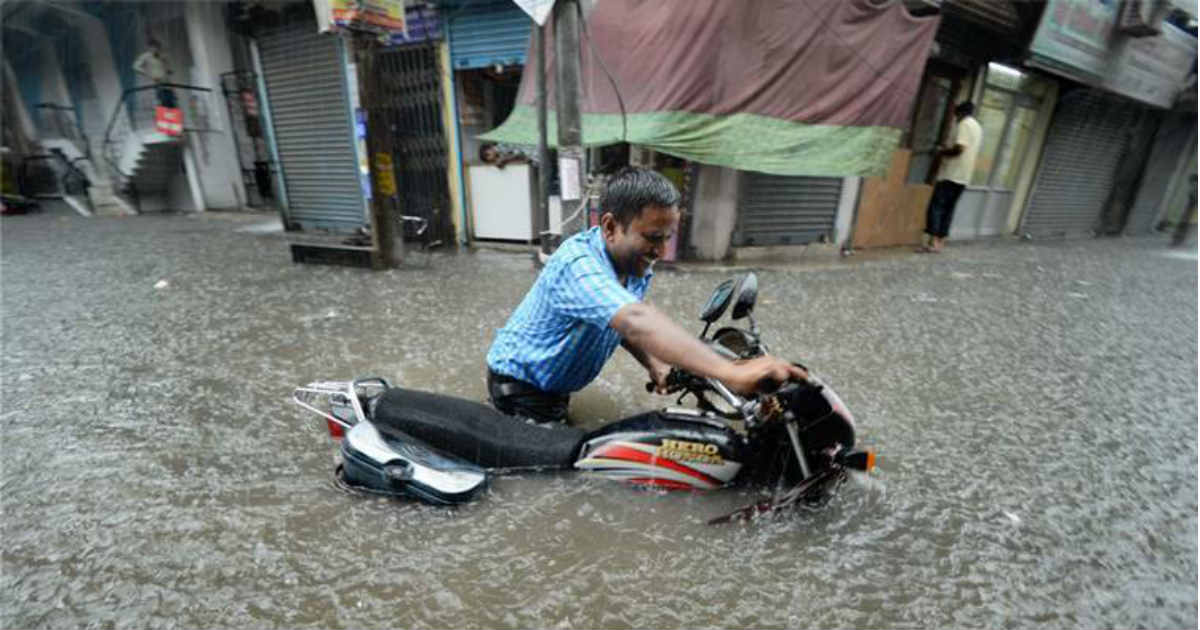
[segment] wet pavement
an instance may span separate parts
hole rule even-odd
[[[702,494],[649,492],[570,474],[502,478],[477,502],[453,510],[344,494],[330,482],[334,451],[319,420],[290,403],[291,388],[310,381],[376,374],[406,386],[483,400],[483,357],[493,334],[536,276],[527,255],[485,250],[410,259],[418,266],[384,272],[293,264],[279,237],[238,231],[270,217],[226,214],[91,219],[51,212],[0,221],[3,327],[0,627],[30,627],[1196,627],[1197,614],[1197,267],[1195,251],[1170,250],[1165,238],[974,243],[934,256],[895,251],[790,265],[760,264],[758,320],[774,352],[809,365],[837,390],[858,418],[861,443],[882,453],[877,471],[853,479],[828,506],[738,526],[708,527],[704,521],[757,498],[748,489]],[[669,403],[644,391],[645,372],[620,351],[597,381],[572,400],[572,417],[586,427]],[[650,299],[690,329],[699,306],[728,270],[699,266],[659,272]]]

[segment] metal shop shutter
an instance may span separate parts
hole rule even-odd
[[[258,41],[271,116],[286,187],[289,220],[300,224],[304,229],[326,228],[338,231],[351,231],[365,224],[365,201],[360,187],[346,92],[344,67],[336,36],[318,33],[315,20],[311,15],[261,34]]]
[[[1169,193],[1171,182],[1196,134],[1196,115],[1192,113],[1174,113],[1165,120],[1156,136],[1155,144],[1146,164],[1140,187],[1125,227],[1125,234],[1147,234],[1153,232],[1164,197]]]
[[[741,184],[742,194],[733,241],[734,246],[753,246],[803,244],[819,240],[823,235],[832,235],[840,200],[843,178],[778,176],[746,171]]]
[[[1092,233],[1110,193],[1117,164],[1125,144],[1126,128],[1134,122],[1137,111],[1136,106],[1104,95],[1094,89],[1067,94],[1060,102],[1053,119],[1036,182],[1022,223],[1021,232],[1036,237],[1080,236]]]
[[[494,65],[524,65],[526,58],[526,53],[533,24],[532,19],[511,0],[486,0],[458,8],[450,7],[442,14],[447,22],[450,41],[451,65],[456,70],[488,67]]]

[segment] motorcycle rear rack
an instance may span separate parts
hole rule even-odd
[[[316,381],[293,390],[293,401],[303,408],[345,429],[349,429],[356,424],[367,420],[360,397],[360,388],[364,389],[374,385],[387,390],[391,385],[382,377],[367,377],[348,381]],[[337,413],[338,409],[353,411],[353,422],[351,419]],[[327,409],[317,407],[323,402]]]

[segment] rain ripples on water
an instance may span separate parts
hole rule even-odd
[[[312,380],[377,374],[406,386],[483,400],[482,358],[493,335],[534,278],[528,255],[491,251],[432,256],[429,266],[383,272],[292,264],[281,239],[234,232],[251,218],[227,215],[85,220],[51,213],[3,220],[3,532],[0,627],[1007,627],[1194,627],[1196,618],[1196,261],[1161,256],[1160,244],[1137,240],[972,244],[935,258],[901,254],[760,268],[760,323],[774,351],[812,366],[855,411],[862,443],[881,452],[880,469],[852,479],[827,507],[734,526],[708,527],[704,521],[757,499],[749,489],[704,494],[654,493],[564,473],[498,478],[481,500],[452,510],[344,493],[332,482],[333,451],[319,420],[289,403],[291,388]],[[620,352],[596,382],[572,400],[572,415],[587,428],[668,402],[643,392],[645,373]],[[729,271],[699,266],[658,272],[652,301],[689,327],[708,292]]]

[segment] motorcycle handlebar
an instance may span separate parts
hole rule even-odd
[[[757,382],[755,386],[757,393],[770,394],[779,390],[785,383],[769,377],[764,377]]]
[[[780,381],[769,377],[765,377],[756,382],[756,389],[758,393],[767,394],[772,394],[777,392],[786,385],[791,382],[802,383],[806,383],[808,379],[800,380],[788,380]],[[808,372],[808,368],[799,362],[792,362],[792,365]]]
[[[685,388],[683,380],[683,373],[677,368],[672,368],[668,374],[666,381],[667,394],[677,392]],[[645,388],[648,393],[654,393],[657,389],[657,385],[654,381],[649,381],[645,384]]]

